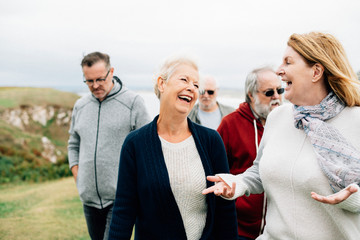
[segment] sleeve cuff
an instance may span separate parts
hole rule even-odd
[[[228,198],[221,196],[223,198],[227,200],[233,200],[239,197],[244,195],[249,196],[250,194],[248,187],[244,182],[241,175],[223,174],[217,174],[216,176],[220,177],[227,185],[232,186],[232,183],[235,182],[236,184],[235,189],[235,193],[233,197],[232,198]]]
[[[359,186],[355,183],[352,184],[348,186],[356,186],[356,187],[358,191],[352,194],[345,200],[335,205],[339,208],[352,212],[359,213],[360,211],[360,190]]]

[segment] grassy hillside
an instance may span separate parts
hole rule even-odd
[[[3,183],[25,181],[32,181],[37,182],[71,175],[70,171],[68,168],[67,155],[64,149],[63,154],[59,156],[58,161],[54,164],[40,155],[43,147],[41,143],[41,134],[33,134],[25,132],[1,121],[0,122],[0,184]],[[65,146],[65,143],[61,142],[61,144]]]
[[[29,183],[0,185],[0,239],[23,240],[23,239],[32,240],[86,240],[90,239],[87,230],[85,218],[83,212],[82,204],[79,198],[75,183],[73,177],[69,177],[43,183]]]
[[[0,239],[4,239],[21,240],[26,239],[30,240],[67,239],[89,239],[81,202],[80,202],[74,179],[70,177],[63,179],[36,184],[30,183],[24,183],[20,185],[2,185],[0,188]]]
[[[48,105],[56,105],[65,107],[72,108],[74,103],[79,96],[73,93],[68,92],[64,92],[57,90],[49,88],[42,88],[20,87],[0,87],[0,111],[6,108],[16,108],[21,106]]]
[[[64,123],[59,125],[56,118],[58,109],[71,111],[75,101],[80,97],[75,94],[52,89],[40,88],[10,88],[0,87],[0,240],[4,239],[18,240],[23,239],[50,240],[84,240],[90,239],[88,234],[82,207],[73,177],[63,177],[72,175],[69,169],[66,149],[68,137],[69,125]],[[45,125],[30,119],[28,125],[22,129],[11,124],[2,117],[10,110],[17,111],[23,111],[32,106],[41,106],[46,107],[51,106],[55,109],[54,118],[47,120]],[[56,163],[52,163],[41,154],[44,148],[41,140],[44,136],[51,140],[59,154]]]
[[[58,124],[56,120],[57,115],[60,110],[69,112],[70,117],[72,108],[79,96],[73,93],[64,92],[47,88],[0,87],[0,183],[27,181],[38,182],[72,175],[68,169],[67,150],[67,142],[68,138],[69,122]],[[13,125],[4,118],[6,112],[11,110],[15,112],[24,112],[26,108],[42,106],[45,112],[48,106],[54,109],[54,117],[48,120],[45,125],[39,123],[30,118],[27,124],[22,129]],[[42,137],[47,137],[54,146],[57,160],[55,164],[50,162],[44,155],[44,145],[42,141]]]

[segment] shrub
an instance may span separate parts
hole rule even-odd
[[[70,170],[68,165],[67,158],[59,163],[53,164],[49,162],[42,163],[40,166],[34,161],[30,162],[18,156],[12,157],[0,155],[0,184],[12,182],[17,182],[21,181],[30,182],[40,182],[71,176],[72,174]],[[43,159],[42,161],[47,161]]]

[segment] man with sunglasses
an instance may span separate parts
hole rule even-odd
[[[224,117],[218,129],[218,131],[222,138],[226,149],[231,173],[236,175],[242,173],[248,168],[252,166],[257,154],[258,147],[264,130],[266,119],[271,110],[281,105],[282,101],[281,95],[285,92],[281,86],[281,82],[274,70],[269,67],[264,67],[254,70],[248,74],[245,84],[245,92],[246,98],[245,102],[240,104],[237,110]],[[236,208],[237,214],[239,239],[243,240],[256,239],[262,232],[265,224],[266,202],[264,194],[253,194],[248,197],[244,196],[236,199]]]
[[[83,97],[76,102],[73,109],[71,126],[69,131],[70,135],[68,143],[68,153],[69,165],[75,179],[76,183],[83,206],[89,234],[92,239],[107,239],[112,213],[113,204],[115,197],[118,175],[118,171],[120,152],[123,142],[128,133],[143,126],[151,120],[145,107],[144,100],[138,95],[124,87],[120,79],[113,75],[114,69],[110,64],[110,59],[108,55],[100,52],[94,52],[85,56],[81,62],[84,78],[84,82],[88,87],[91,93]]]
[[[189,114],[188,117],[194,122],[213,129],[216,130],[220,123],[223,117],[235,110],[234,108],[224,105],[218,102],[216,98],[217,98],[218,87],[217,82],[215,78],[211,76],[206,76],[201,79],[200,85],[200,89],[199,103],[197,103]]]

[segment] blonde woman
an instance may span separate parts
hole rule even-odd
[[[360,239],[360,193],[359,189],[360,177],[360,107],[359,82],[347,59],[343,47],[333,35],[314,32],[307,34],[293,34],[290,38],[283,58],[283,62],[276,72],[286,84],[285,98],[294,105],[285,105],[277,108],[270,113],[254,166],[243,174],[235,176],[226,174],[208,177],[210,181],[219,182],[203,191],[204,195],[211,192],[229,199],[248,194],[266,192],[268,204],[264,234],[257,239]]]
[[[140,129],[129,134],[123,145],[120,160],[118,184],[111,225],[109,234],[111,239],[130,239],[134,223],[135,225],[135,239],[167,239],[171,240],[182,239],[196,240],[201,239],[237,239],[237,231],[235,207],[234,202],[218,198],[213,195],[203,196],[200,190],[210,186],[210,182],[205,180],[207,175],[225,172],[229,172],[225,150],[221,138],[217,132],[193,123],[187,117],[198,97],[199,75],[197,66],[190,58],[179,57],[170,59],[165,62],[156,78],[155,92],[160,100],[160,111],[158,116],[149,124]]]

